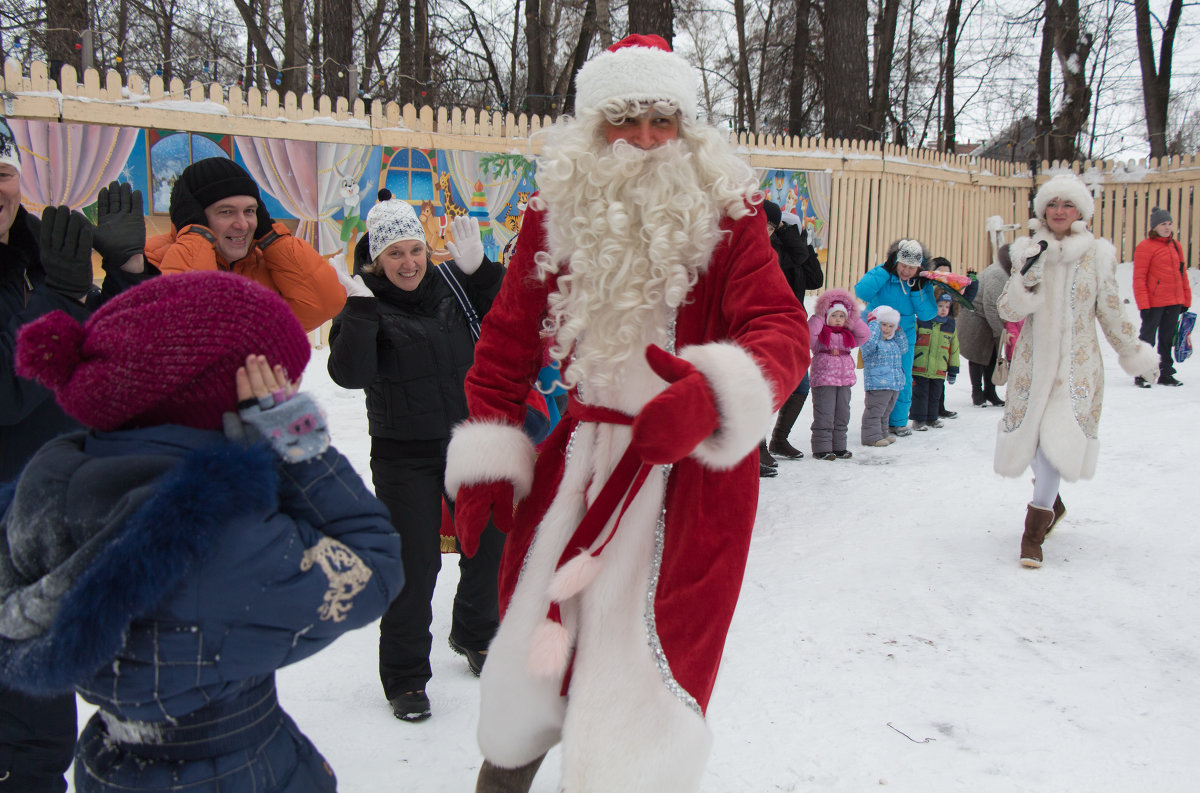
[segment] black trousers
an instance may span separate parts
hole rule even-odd
[[[441,563],[440,531],[445,455],[432,457],[412,458],[389,458],[372,455],[371,466],[376,495],[389,508],[392,524],[401,537],[405,586],[380,620],[379,670],[385,694],[389,700],[408,691],[423,689],[432,675],[429,658],[432,644],[432,598]],[[453,606],[451,634],[460,645],[473,650],[486,650],[499,623],[497,576],[505,536],[490,524],[481,537],[478,553],[473,558],[459,557],[460,579]]]
[[[1173,351],[1179,318],[1184,309],[1182,305],[1174,305],[1140,310],[1142,322],[1139,338],[1154,346],[1157,337],[1157,347],[1160,358],[1159,377],[1175,374]]]
[[[0,686],[0,790],[4,793],[61,793],[67,789],[65,774],[72,760],[76,737],[76,701],[74,692],[43,699]]]
[[[912,402],[910,409],[910,417],[913,421],[932,422],[938,419],[938,410],[945,383],[943,379],[928,378],[919,376],[913,376]]]
[[[989,361],[986,365],[970,361],[968,368],[972,391],[972,400],[977,403],[989,396],[996,396],[995,386],[992,381],[992,377],[998,357],[998,345],[994,345]]]

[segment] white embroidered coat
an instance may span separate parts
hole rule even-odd
[[[1039,446],[1066,482],[1093,477],[1099,452],[1098,430],[1104,390],[1103,364],[1096,329],[1097,321],[1119,356],[1120,365],[1131,377],[1154,371],[1158,358],[1151,347],[1138,339],[1136,327],[1123,310],[1115,275],[1115,252],[1110,242],[1094,238],[1078,220],[1065,238],[1057,241],[1042,221],[1030,237],[1018,239],[1011,246],[1012,272],[997,305],[1000,316],[1007,321],[1025,320],[1013,354],[1004,415],[999,427],[993,469],[1004,477],[1022,476]],[[1041,283],[1029,289],[1020,270],[1042,240],[1048,244],[1039,261],[1042,269]]]

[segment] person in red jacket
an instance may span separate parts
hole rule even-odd
[[[310,244],[293,236],[284,224],[273,220],[263,204],[258,186],[242,166],[222,156],[192,162],[178,177],[172,189],[169,209],[173,231],[147,240],[146,258],[164,274],[211,270],[231,271],[252,279],[283,297],[307,333],[339,314],[347,297],[332,268]]]
[[[1134,256],[1133,290],[1142,320],[1140,338],[1151,345],[1155,344],[1156,335],[1160,362],[1158,384],[1172,386],[1183,385],[1174,376],[1173,345],[1180,315],[1190,307],[1191,291],[1186,265],[1180,245],[1173,237],[1173,219],[1166,210],[1155,207],[1150,213],[1150,231],[1147,238],[1136,246]],[[1137,387],[1148,388],[1152,385],[1141,377],[1135,377]]]

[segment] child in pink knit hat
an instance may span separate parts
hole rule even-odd
[[[329,442],[322,415],[310,398],[294,390],[310,354],[304,330],[281,297],[245,278],[220,271],[156,278],[111,300],[82,324],[59,310],[22,327],[16,353],[17,371],[51,389],[63,410],[90,429],[61,436],[41,448],[16,481],[0,488],[0,670],[6,684],[37,696],[73,690],[99,708],[80,735],[75,752],[75,789],[81,793],[163,790],[335,791],[331,768],[280,707],[275,694],[274,670],[313,654],[342,633],[376,619],[401,589],[400,545],[383,506]]]

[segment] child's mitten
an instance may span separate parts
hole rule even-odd
[[[238,410],[239,422],[226,413],[226,435],[235,440],[239,439],[238,432],[253,442],[261,438],[267,441],[285,462],[294,463],[311,459],[323,453],[329,447],[329,434],[325,417],[318,405],[306,394],[298,394],[290,398],[267,397]],[[232,426],[240,423],[244,425],[240,428]]]

